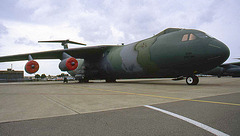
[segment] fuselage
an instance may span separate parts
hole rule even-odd
[[[189,29],[179,29],[171,28],[165,30],[158,34],[150,38],[123,46],[112,47],[105,51],[103,55],[96,61],[86,60],[79,63],[83,67],[79,67],[77,70],[82,72],[87,79],[104,79],[111,78],[115,79],[134,78],[145,78],[166,77],[170,77],[187,76],[207,71],[221,64],[226,61],[229,56],[229,50],[227,46],[218,40],[205,34],[205,33],[197,30]],[[75,75],[77,73],[70,72],[70,74]]]

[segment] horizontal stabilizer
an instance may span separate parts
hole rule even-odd
[[[77,42],[71,41],[67,39],[68,40],[57,40],[43,41],[38,41],[39,43],[42,42],[55,43],[61,43],[62,46],[64,46],[64,49],[68,49],[68,43],[81,45],[86,46],[86,44]]]

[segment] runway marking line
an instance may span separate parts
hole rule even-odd
[[[211,127],[196,121],[191,119],[177,114],[172,112],[168,111],[162,109],[147,105],[145,105],[143,106],[154,110],[159,111],[166,114],[182,120],[194,125],[207,131],[215,135],[220,136],[230,136],[227,134],[222,132]]]
[[[93,88],[85,87],[80,87],[80,88],[93,90],[104,91],[111,92],[120,93],[132,95],[137,95],[142,96],[153,97],[158,98],[171,99],[175,100],[190,101],[197,102],[208,103],[219,104],[224,105],[239,106],[240,106],[240,104],[232,103],[218,102],[212,101],[198,100],[188,99],[180,98],[172,97],[162,96],[150,94],[149,94],[133,93],[121,91],[108,90],[102,89]]]

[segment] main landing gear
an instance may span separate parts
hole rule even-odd
[[[109,83],[115,83],[116,81],[116,79],[106,79],[106,82]]]
[[[189,85],[197,85],[199,81],[199,78],[197,76],[194,75],[186,77],[186,83]]]
[[[79,83],[88,83],[90,81],[87,79],[79,79],[79,81],[78,79]]]

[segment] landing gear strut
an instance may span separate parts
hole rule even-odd
[[[116,79],[106,79],[106,82],[109,83],[115,83],[116,81]]]
[[[199,78],[197,76],[193,75],[192,76],[188,76],[186,79],[186,83],[189,85],[197,85],[199,81]]]
[[[88,83],[90,81],[87,79],[79,79],[79,81],[78,79],[79,83]]]

